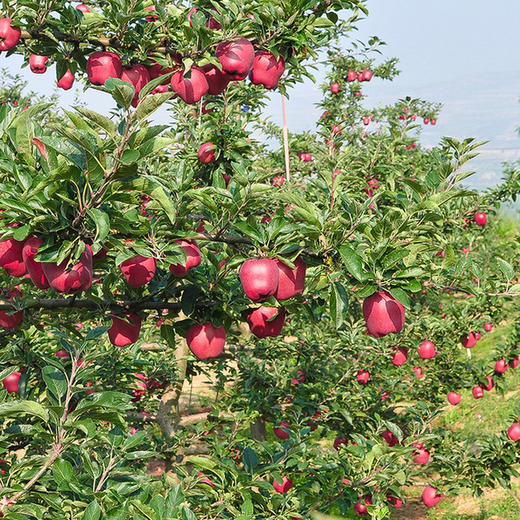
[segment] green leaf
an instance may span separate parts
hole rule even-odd
[[[248,473],[253,473],[255,469],[259,464],[259,460],[257,455],[255,451],[249,447],[244,448],[243,456],[244,468]]]
[[[120,159],[120,162],[126,166],[128,166],[134,164],[139,160],[140,156],[139,152],[136,150],[125,150]]]
[[[106,332],[110,327],[108,326],[100,326],[93,329],[89,330],[85,339],[88,340],[96,339],[104,335]]]
[[[100,128],[104,130],[111,136],[115,135],[115,125],[113,121],[109,118],[96,112],[84,107],[74,107],[74,109],[93,123]]]
[[[36,416],[43,420],[44,422],[48,422],[49,418],[49,413],[43,406],[36,402],[24,400],[14,401],[0,404],[0,417],[17,417],[21,414],[26,414]]]
[[[405,308],[410,309],[410,301],[408,296],[404,290],[400,288],[393,288],[388,290],[388,292],[402,304]]]
[[[109,78],[104,85],[105,89],[109,91],[118,104],[122,106],[123,108],[128,109],[133,99],[135,93],[135,89],[131,83],[124,81],[117,78]]]
[[[348,297],[344,287],[340,282],[334,282],[331,287],[329,299],[329,305],[331,317],[335,325],[336,329],[339,329],[343,323],[346,310],[348,306]]]
[[[363,267],[363,263],[361,258],[348,244],[343,244],[338,250],[347,269],[358,281],[362,281],[368,279],[367,274]]]
[[[43,379],[48,389],[58,400],[61,404],[61,399],[65,394],[67,390],[67,381],[64,373],[56,368],[50,365],[43,368],[42,373]]]
[[[102,512],[99,505],[96,500],[93,500],[87,507],[84,512],[82,519],[85,520],[99,520],[101,517]]]
[[[74,470],[70,462],[64,459],[60,458],[53,463],[52,470],[53,476],[55,480],[58,485],[64,484],[68,485],[71,480],[73,480],[74,474]]]
[[[139,104],[136,111],[136,117],[139,121],[143,121],[145,119],[159,108],[163,103],[167,101],[173,97],[173,92],[168,92],[164,93],[155,94],[151,95],[142,100]]]
[[[92,208],[87,211],[88,215],[92,218],[96,226],[96,235],[94,240],[95,242],[102,241],[107,237],[110,231],[110,221],[109,217],[107,213],[101,210],[96,208]]]

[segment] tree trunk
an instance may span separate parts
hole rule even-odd
[[[250,432],[251,438],[257,440],[262,441],[266,441],[266,429],[265,422],[261,419],[257,419],[255,422],[250,424]]]

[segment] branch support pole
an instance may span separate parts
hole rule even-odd
[[[281,97],[282,105],[283,129],[283,140],[285,163],[285,170],[286,178],[287,182],[290,182],[290,160],[289,153],[288,130],[287,123],[286,106],[285,97],[282,93]]]

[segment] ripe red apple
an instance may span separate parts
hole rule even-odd
[[[383,438],[386,442],[389,447],[392,447],[400,443],[398,439],[391,431],[387,429],[381,434]]]
[[[14,372],[9,375],[3,380],[3,385],[9,393],[19,393],[19,381],[21,376],[21,372]]]
[[[42,74],[46,72],[47,68],[46,64],[49,58],[46,56],[31,54],[29,58],[29,62],[30,70],[34,73],[38,74]]]
[[[139,100],[139,94],[142,89],[151,79],[147,68],[143,65],[135,65],[131,67],[124,68],[121,74],[121,80],[131,83],[133,85],[135,93],[132,102],[132,106],[137,107]]]
[[[56,357],[60,359],[65,360],[70,359],[70,355],[68,351],[64,349],[59,349],[55,354]]]
[[[161,84],[152,89],[151,94],[153,95],[157,94],[164,93],[168,92],[170,89],[170,85]]]
[[[116,346],[121,347],[133,344],[138,340],[141,328],[142,320],[137,314],[131,313],[125,313],[125,319],[119,317],[114,314],[109,315],[112,321],[112,325],[108,330],[108,335],[111,343]]]
[[[192,242],[184,240],[178,240],[174,242],[182,247],[186,255],[186,260],[184,264],[171,264],[169,269],[172,274],[177,277],[185,277],[189,270],[200,265],[201,261],[201,253],[199,247],[195,241]]]
[[[355,514],[362,516],[368,516],[368,510],[367,505],[371,505],[372,503],[372,497],[368,494],[364,499],[364,503],[356,502],[354,504],[353,509]]]
[[[224,327],[216,327],[211,323],[207,323],[203,324],[193,324],[187,331],[186,339],[188,346],[194,355],[200,360],[217,357],[223,352],[226,339],[226,333]]]
[[[107,79],[112,78],[120,78],[123,71],[121,59],[118,55],[112,52],[104,51],[97,51],[90,55],[87,62],[87,74],[90,82],[95,85],[104,85]]]
[[[373,76],[373,72],[370,70],[363,70],[362,73],[363,81],[369,81],[371,80]]]
[[[431,125],[436,125],[436,119],[431,119],[430,122]]]
[[[294,263],[296,269],[292,269],[279,259],[275,259],[279,271],[278,284],[275,295],[278,300],[285,300],[303,292],[305,285],[306,265],[302,258],[298,257]]]
[[[211,142],[206,142],[199,147],[198,152],[198,158],[201,163],[206,164],[211,163],[215,161],[215,156],[216,146]]]
[[[290,435],[288,431],[287,431],[290,427],[290,423],[287,421],[283,421],[281,422],[280,422],[279,426],[273,428],[273,432],[278,438],[282,440],[286,440],[289,439]]]
[[[399,498],[390,496],[387,496],[387,500],[396,508],[401,508],[403,504],[403,500]]]
[[[470,333],[461,337],[461,342],[463,346],[467,348],[471,348],[475,346],[477,342],[474,332],[468,332]]]
[[[89,13],[91,12],[89,8],[84,4],[80,4],[76,6],[77,7],[75,8],[84,13]]]
[[[428,463],[430,458],[430,454],[428,450],[424,448],[422,448],[415,451],[412,454],[414,463],[424,465]]]
[[[484,390],[489,391],[494,387],[494,381],[492,376],[486,376],[486,381],[487,379],[488,383],[487,385],[483,387]]]
[[[259,338],[272,337],[280,336],[285,321],[286,313],[284,308],[261,306],[253,311],[246,317],[252,333]]]
[[[145,16],[145,20],[149,22],[153,22],[159,19],[160,18],[156,15]],[[146,11],[156,11],[156,7],[153,5],[145,8]]]
[[[3,267],[8,274],[15,277],[21,277],[25,275],[26,271],[26,267],[23,259],[22,252],[24,243],[11,238],[0,241],[0,267]]]
[[[254,48],[250,41],[244,38],[233,41],[221,42],[216,49],[215,54],[223,69],[227,74],[231,75],[236,79],[244,79],[250,71],[252,67],[255,56]]]
[[[364,77],[362,72],[358,72],[357,74],[357,78],[358,82],[360,82],[364,81]]]
[[[420,367],[414,367],[413,369],[415,373],[417,378],[420,380],[421,380],[425,378],[425,376],[422,372],[422,368]]]
[[[154,60],[152,60],[153,65],[148,65],[147,68],[149,75],[151,79],[155,79],[167,74],[173,72],[178,69],[178,64],[177,60],[173,59],[177,64],[177,66],[171,67],[164,67],[160,64]],[[163,80],[163,85],[170,85],[170,78]]]
[[[339,450],[340,446],[343,445],[348,445],[348,440],[345,439],[341,437],[337,437],[334,439],[333,446],[335,450]]]
[[[369,334],[374,336],[380,338],[390,333],[398,333],[402,330],[405,320],[405,310],[402,304],[385,291],[379,291],[366,298],[363,303],[363,314]]]
[[[482,387],[478,386],[477,386],[472,389],[472,392],[475,399],[479,399],[483,397],[484,395],[484,393]]]
[[[120,268],[122,273],[130,287],[138,287],[146,285],[153,279],[156,269],[156,259],[142,256],[143,255],[137,255],[128,259],[121,263]]]
[[[356,379],[360,384],[365,385],[367,384],[370,378],[370,375],[368,371],[363,369],[361,369],[357,371]]]
[[[192,104],[198,102],[209,90],[208,82],[204,73],[199,67],[192,66],[190,70],[190,74],[189,78],[184,75],[182,70],[175,73],[171,78],[171,84],[173,91],[177,93],[181,99],[188,104]]]
[[[242,265],[240,271],[240,279],[245,293],[252,301],[260,301],[269,297],[276,293],[279,283],[279,268],[276,260],[268,258],[262,258],[258,259],[248,259]]]
[[[42,266],[44,274],[51,288],[59,292],[66,293],[74,293],[80,291],[85,291],[89,289],[92,283],[92,277],[93,261],[91,248],[87,245],[80,257],[78,262],[68,269],[68,259],[66,259],[59,265],[54,262],[42,262]]]
[[[424,118],[423,123],[424,121],[425,126],[426,125],[430,122],[429,118]]]
[[[21,324],[23,320],[24,314],[23,310],[15,312],[14,313],[10,310],[2,310],[0,313],[0,327],[7,328],[14,328]],[[14,300],[15,296],[21,297],[23,295],[16,287],[9,292],[8,300],[10,301]]]
[[[493,324],[489,322],[487,322],[486,324],[485,322],[484,328],[486,332],[492,332],[493,330]]]
[[[201,70],[204,74],[208,85],[208,93],[211,95],[218,95],[225,91],[232,78],[227,74],[216,66],[212,64],[207,64],[203,66],[202,65]]]
[[[49,284],[43,271],[42,263],[35,261],[34,259],[43,240],[34,236],[30,236],[24,243],[22,250],[22,257],[29,275],[35,286],[41,289],[45,289],[49,287]]]
[[[481,333],[477,331],[476,333],[475,331],[475,338],[477,341],[481,339]]]
[[[57,86],[65,90],[69,90],[72,86],[74,82],[74,74],[69,70],[68,69],[58,82],[57,80]]]
[[[396,352],[393,354],[391,362],[396,366],[402,366],[407,360],[408,359],[407,354],[407,349],[403,347],[398,347],[400,348],[396,348]]]
[[[450,392],[447,394],[447,398],[450,404],[454,406],[459,404],[461,401],[461,394],[454,392]]]
[[[433,342],[428,340],[429,341],[425,341],[417,348],[419,356],[423,359],[429,359],[434,358],[436,354],[435,350],[435,346]]]
[[[357,78],[357,72],[353,70],[349,70],[347,74],[347,80],[348,82],[352,82],[356,80]]]
[[[518,367],[520,363],[520,361],[519,356],[514,356],[513,359],[510,364],[511,368],[514,369]]]
[[[330,87],[331,92],[335,94],[339,92],[340,88],[340,87],[339,83],[332,83]]]
[[[474,215],[474,219],[477,225],[479,226],[483,226],[485,225],[487,221],[487,217],[486,213],[480,212],[479,212]]]
[[[435,487],[428,485],[423,491],[422,496],[422,500],[425,505],[430,508],[435,506],[442,500],[442,495],[437,493],[437,489]]]
[[[370,121],[370,118],[368,117],[364,117],[363,119],[363,123],[365,126],[369,125]]]
[[[271,179],[271,183],[273,186],[278,188],[283,186],[283,185],[285,181],[284,177],[281,175],[277,176],[275,176]]]
[[[11,18],[2,18],[0,21],[0,51],[7,51],[11,49],[17,45],[20,39],[21,35],[21,30],[17,27],[11,26]]]
[[[249,78],[253,84],[261,84],[268,89],[274,89],[278,84],[279,80],[285,69],[285,64],[283,59],[281,56],[277,59],[272,53],[265,51],[260,51],[256,53],[253,62],[252,67],[249,73]]]
[[[505,359],[500,359],[496,361],[495,368],[495,372],[502,374],[503,374],[507,371],[508,365]]]
[[[284,476],[282,479],[282,483],[278,483],[275,479],[273,482],[273,486],[275,490],[279,493],[285,493],[289,491],[293,486],[293,482],[292,479],[287,478],[289,477]]]
[[[515,422],[509,428],[507,432],[508,437],[515,442],[517,442],[520,438],[520,424],[519,424]]]

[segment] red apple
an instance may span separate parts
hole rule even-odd
[[[332,83],[330,87],[331,92],[335,94],[339,92],[340,88],[340,84],[338,83]]]
[[[337,437],[334,439],[333,446],[335,450],[339,450],[340,446],[343,445],[348,445],[348,440],[345,439],[341,437]]]
[[[436,119],[431,119],[430,122],[431,125],[436,125]]]
[[[56,357],[60,359],[65,360],[70,359],[70,355],[68,351],[64,349],[59,349],[55,354]]]
[[[195,324],[190,327],[187,332],[186,339],[188,345],[193,354],[200,360],[217,357],[223,352],[226,339],[226,333],[224,327],[216,327],[211,323],[207,323],[205,324]]]
[[[356,71],[352,70],[349,70],[347,74],[347,80],[348,82],[352,82],[356,80],[357,79],[357,75]]]
[[[212,64],[207,64],[201,67],[201,71],[203,72],[205,77],[208,84],[208,93],[211,95],[218,95],[225,91],[229,83],[232,79],[230,76],[216,66]]]
[[[367,505],[371,505],[372,503],[372,497],[368,494],[364,499],[364,503],[356,502],[354,504],[353,509],[355,514],[362,516],[367,516],[368,514],[368,510]]]
[[[422,494],[422,500],[425,505],[430,508],[435,506],[442,500],[442,495],[437,493],[437,489],[432,486],[427,486],[424,490]]]
[[[3,267],[8,274],[15,277],[23,277],[26,273],[26,267],[23,258],[22,252],[24,243],[11,238],[0,241],[0,267]]]
[[[112,78],[120,78],[123,71],[121,60],[119,56],[113,52],[103,51],[97,51],[90,55],[87,62],[87,74],[91,83],[95,85],[104,85],[107,79]]]
[[[13,373],[7,376],[3,381],[3,385],[9,393],[19,393],[19,381],[21,376],[21,372],[13,372]]]
[[[156,15],[145,16],[145,20],[149,22],[153,22],[159,19],[160,18]],[[156,8],[153,4],[152,6],[146,7],[145,10],[148,11],[156,11]]]
[[[152,89],[151,94],[153,95],[157,94],[164,93],[168,92],[170,89],[170,85],[161,84]]]
[[[274,89],[278,84],[279,80],[285,69],[285,64],[283,59],[281,56],[277,59],[274,55],[266,51],[260,51],[256,53],[251,70],[249,74],[249,78],[253,84],[261,84],[268,89]]]
[[[495,372],[500,373],[498,374],[503,374],[507,371],[508,365],[505,360],[506,359],[500,359],[496,361],[495,368]]]
[[[198,158],[201,163],[206,164],[211,163],[215,161],[215,156],[216,146],[211,142],[206,142],[199,147],[198,152]]]
[[[15,312],[8,310],[2,310],[0,313],[0,327],[7,328],[14,328],[21,324],[23,320],[24,314],[23,310]],[[15,288],[9,292],[8,300],[13,301],[16,296],[21,297],[22,293],[16,288]]]
[[[199,247],[195,241],[192,242],[184,240],[179,240],[174,242],[180,245],[184,251],[186,255],[186,260],[184,264],[171,264],[169,269],[172,274],[177,277],[181,277],[186,276],[189,270],[200,265],[201,261],[201,253]]]
[[[74,74],[69,70],[67,70],[63,76],[57,82],[57,86],[65,90],[69,90],[72,86],[74,82]]]
[[[30,236],[25,242],[22,251],[22,257],[30,277],[35,286],[41,289],[45,289],[49,287],[49,284],[43,271],[42,263],[35,261],[34,259],[43,240],[34,236]]]
[[[515,422],[509,428],[507,432],[508,437],[515,442],[517,442],[520,438],[520,424],[519,424]]]
[[[121,263],[120,268],[122,273],[130,287],[138,287],[146,285],[153,279],[156,269],[156,259],[142,256],[143,255],[137,255],[128,259]]]
[[[387,429],[381,434],[383,438],[390,448],[400,443],[398,439],[391,431]]]
[[[288,431],[287,431],[290,427],[290,423],[287,421],[283,421],[281,422],[280,422],[279,426],[273,428],[273,432],[278,438],[282,440],[286,440],[289,439],[290,435]]]
[[[368,117],[364,117],[363,119],[363,123],[365,126],[369,125],[370,121],[370,118]]]
[[[514,356],[513,359],[510,364],[511,368],[514,369],[518,367],[520,363],[520,361],[519,356]]]
[[[470,333],[461,337],[461,342],[463,346],[467,348],[471,348],[475,346],[477,342],[477,340],[474,333],[472,332],[468,332]]]
[[[387,500],[396,508],[401,508],[403,504],[403,500],[399,498],[390,496],[387,496]]]
[[[370,70],[363,70],[362,73],[363,81],[369,81],[371,80],[373,76],[373,72]]]
[[[284,177],[281,175],[277,176],[274,176],[271,180],[271,184],[275,187],[282,187],[285,181]]]
[[[242,265],[240,271],[240,279],[245,293],[252,301],[261,301],[276,293],[279,283],[279,268],[276,260],[268,258],[262,258],[258,259],[250,259],[245,261]]]
[[[487,322],[486,324],[485,322],[484,328],[486,332],[492,332],[493,330],[493,324],[489,322]]]
[[[34,73],[38,74],[42,74],[46,72],[47,68],[46,64],[49,58],[46,56],[31,54],[29,58],[29,62],[30,70]]]
[[[306,265],[302,258],[298,257],[294,263],[296,269],[292,269],[279,259],[275,259],[279,271],[278,284],[275,295],[278,300],[285,300],[303,292],[305,285]]]
[[[419,356],[423,359],[429,359],[434,358],[436,354],[435,350],[435,346],[433,342],[428,340],[429,341],[425,341],[417,348]]]
[[[483,397],[484,395],[482,387],[478,386],[477,386],[472,389],[472,392],[475,399],[479,399]]]
[[[244,79],[250,71],[254,62],[255,54],[254,48],[250,41],[244,38],[233,41],[221,42],[216,49],[215,54],[225,72],[231,75],[236,79]]]
[[[17,45],[20,39],[21,35],[21,30],[17,27],[11,26],[11,18],[2,18],[0,21],[0,51],[7,51],[11,49]]]
[[[474,214],[474,219],[477,225],[479,226],[483,226],[485,225],[487,221],[487,217],[486,213],[481,212]]]
[[[132,101],[132,106],[137,107],[139,100],[139,94],[142,89],[151,79],[147,68],[143,65],[135,65],[131,67],[124,68],[121,74],[121,80],[128,82],[132,84],[135,92]]]
[[[181,99],[188,104],[192,104],[198,102],[209,90],[208,82],[204,73],[199,67],[192,66],[190,70],[190,74],[189,78],[184,75],[182,70],[175,73],[171,79],[171,84],[173,91],[177,93]]]
[[[447,398],[450,404],[454,406],[459,404],[461,401],[461,394],[454,392],[450,392],[447,394]]]
[[[488,383],[486,386],[482,387],[484,390],[489,391],[494,387],[494,381],[492,376],[486,376],[486,381],[487,379]]]
[[[280,336],[285,321],[286,313],[284,308],[269,307],[265,306],[261,306],[253,311],[246,317],[252,333],[259,338],[272,337]]]
[[[142,321],[140,317],[133,313],[125,313],[125,319],[119,317],[114,314],[109,315],[112,321],[112,325],[108,330],[108,335],[111,343],[116,346],[121,347],[133,344],[138,340],[141,328]]]
[[[424,121],[425,126],[426,125],[430,122],[429,118],[424,118],[423,123]]]
[[[357,375],[356,374],[356,379],[359,383],[363,385],[367,384],[370,378],[370,375],[368,371],[363,369],[359,369]]]
[[[425,378],[425,376],[422,372],[422,368],[420,367],[414,367],[413,369],[415,373],[417,378],[420,380],[421,380]]]
[[[77,7],[75,8],[84,13],[89,13],[91,12],[89,8],[84,4],[80,4],[76,6]]]
[[[423,448],[416,450],[412,453],[413,458],[413,462],[417,464],[421,464],[424,465],[428,463],[430,458],[430,454],[428,450]]]
[[[160,64],[153,60],[152,61],[152,65],[147,66],[147,70],[151,79],[155,79],[161,76],[168,74],[177,70],[179,66],[169,67],[164,67]],[[170,85],[170,78],[163,80],[163,85]]]
[[[374,336],[380,338],[390,333],[398,333],[402,330],[405,320],[405,310],[402,304],[385,291],[381,291],[373,294],[365,299],[363,303],[363,314],[369,334]]]
[[[477,341],[481,339],[481,333],[479,332],[475,332],[475,338]]]
[[[399,347],[401,348],[396,348],[396,352],[393,354],[391,362],[396,366],[402,366],[407,360],[408,359],[407,354],[407,349],[403,347]]]
[[[293,481],[285,476],[282,479],[282,483],[278,483],[275,479],[273,482],[273,486],[275,490],[279,493],[285,493],[289,491],[293,486]]]
[[[45,276],[51,288],[59,292],[66,293],[74,293],[80,291],[85,291],[89,289],[92,283],[93,272],[92,274],[93,265],[92,252],[91,248],[87,245],[80,257],[78,262],[71,267],[68,267],[68,259],[66,259],[59,265],[54,262],[43,262],[41,265]]]

